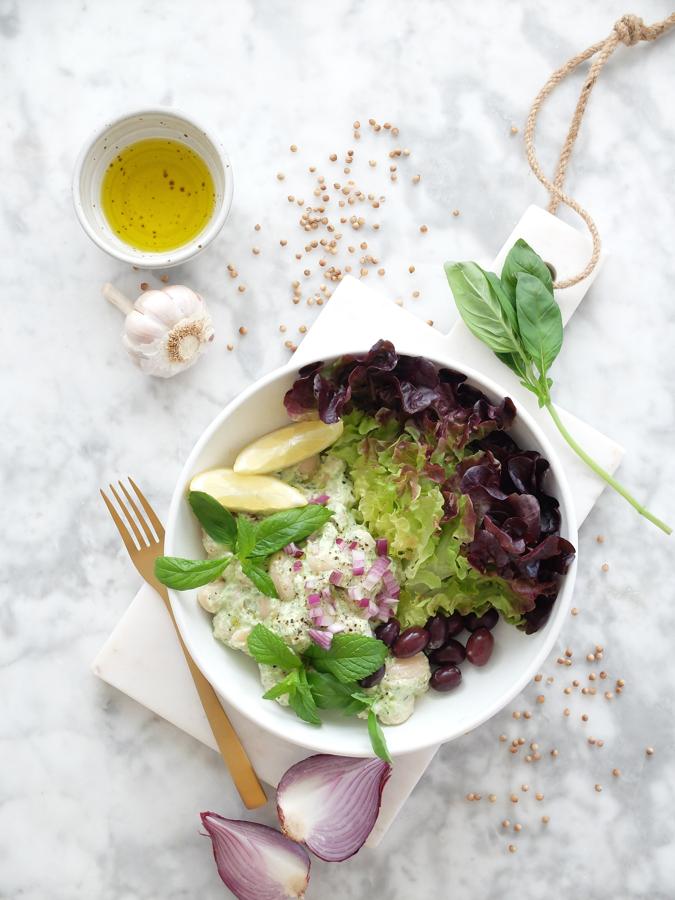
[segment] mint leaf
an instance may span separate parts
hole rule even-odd
[[[330,648],[327,650],[311,644],[305,653],[317,671],[334,675],[336,679],[345,684],[356,682],[374,672],[381,667],[388,653],[388,648],[384,643],[374,638],[358,634],[339,633],[335,635]]]
[[[530,274],[522,273],[518,275],[516,289],[516,305],[522,345],[543,377],[561,350],[563,338],[563,328],[560,309],[551,291],[537,278]]]
[[[268,699],[273,700],[291,692],[295,689],[298,681],[298,669],[293,669],[287,676],[279,682],[271,687],[263,696],[263,699]]]
[[[289,543],[304,539],[324,525],[332,516],[331,510],[317,504],[308,504],[307,506],[283,511],[268,516],[260,522],[257,528],[255,545],[251,553],[252,556],[260,557],[269,555],[280,550]]]
[[[552,277],[549,268],[537,253],[522,239],[518,239],[507,255],[501,274],[501,282],[507,292],[515,301],[517,280],[520,273],[528,273],[537,279],[553,294]]]
[[[289,704],[298,717],[310,724],[318,726],[322,723],[317,711],[317,707],[308,683],[306,673],[303,668],[298,671],[298,682],[289,694]]]
[[[364,709],[366,704],[358,697],[359,686],[356,682],[344,684],[330,674],[317,671],[309,671],[306,676],[313,696],[317,706],[322,709],[338,709],[343,711],[345,715],[352,715]]]
[[[233,515],[211,496],[203,492],[191,491],[188,495],[188,500],[195,515],[206,532],[213,540],[228,547],[233,550],[235,546],[237,534],[237,527]]]
[[[284,643],[281,638],[265,626],[259,623],[251,631],[247,640],[248,650],[257,662],[279,667],[285,670],[299,669],[301,665],[300,659],[294,651]]]
[[[371,708],[368,714],[368,730],[373,750],[377,756],[387,762],[391,763],[392,759],[389,753],[385,737],[382,728],[376,715]]]
[[[243,560],[241,564],[242,571],[253,583],[260,592],[270,597],[277,598],[278,596],[274,583],[268,573],[259,563],[249,560]]]
[[[236,520],[237,538],[237,554],[242,561],[248,557],[256,542],[256,525],[243,515],[239,515]]]
[[[156,559],[154,569],[155,575],[160,582],[168,587],[178,590],[185,590],[202,586],[218,579],[231,561],[231,556],[205,560],[194,560],[163,556]]]

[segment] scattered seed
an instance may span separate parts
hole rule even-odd
[[[417,174],[413,176],[411,180],[414,185],[415,183],[415,185],[419,183],[421,179],[421,174]]]
[[[576,616],[577,616],[579,612],[578,608],[574,607],[571,610],[571,615]]]
[[[595,791],[599,793],[602,792],[602,785],[600,784],[596,784],[595,787]]]
[[[563,711],[563,715],[567,717],[570,715],[570,710],[569,708],[565,708]]]
[[[523,712],[523,715],[525,719],[529,719],[532,717],[532,713],[528,710]]]
[[[519,798],[518,797],[516,794],[511,794],[510,798],[511,802],[515,804],[519,802]]]
[[[280,239],[280,242],[279,242],[282,247],[285,247],[287,244],[288,243],[286,239]]]
[[[228,351],[233,351],[234,347],[234,345],[230,343],[229,342],[226,346]]]
[[[581,719],[583,722],[587,722],[589,718],[587,714],[582,714]]]
[[[261,230],[261,226],[258,222],[257,224],[255,224],[254,229],[255,231],[259,231]]]
[[[140,290],[143,292],[148,290],[150,286],[147,282],[141,282],[140,285]]]
[[[460,214],[460,210],[458,209],[453,209],[452,214],[454,217],[458,217]]]
[[[514,831],[516,832],[520,832],[522,829],[522,825],[518,823],[517,822],[514,826]]]
[[[298,149],[296,144],[291,144],[290,147],[290,151],[294,153],[297,152],[297,148]]]
[[[559,751],[555,748],[550,751],[550,754],[553,758],[557,758],[559,755]]]
[[[510,827],[510,820],[506,819],[504,819],[501,824],[503,828],[507,828]]]
[[[540,694],[536,698],[537,703],[542,704],[545,702],[545,696]]]
[[[414,265],[410,265],[408,268],[409,273],[411,274],[415,272],[415,267]]]
[[[276,176],[276,177],[278,181],[282,181],[286,178],[285,177],[284,173],[280,172],[278,172]]]
[[[544,815],[543,817],[542,815],[541,822],[545,825],[546,825],[550,822],[550,818],[548,815]]]
[[[514,853],[518,850],[517,849],[516,845],[512,844],[509,844],[508,846],[508,850],[510,853]]]
[[[240,335],[245,335],[249,332],[248,331],[247,327],[242,325],[238,328]]]
[[[650,746],[648,746],[645,750],[646,756],[650,756],[654,755],[654,748]]]
[[[516,135],[518,133],[519,129],[514,125],[512,125],[510,130],[512,135]]]
[[[426,225],[421,225],[419,229],[421,233],[427,233],[428,231],[428,226]]]
[[[621,773],[620,769],[616,768],[612,769],[612,775],[615,777],[620,777]]]
[[[504,734],[501,734],[499,737],[499,741],[502,742],[506,742],[507,738],[508,737]]]
[[[543,677],[544,676],[540,673],[539,673],[534,677],[534,681],[537,682],[537,683],[542,681]]]
[[[524,792],[528,792],[529,790],[529,785],[527,784],[522,784],[521,787],[521,791]]]
[[[252,249],[252,253],[255,255],[259,255],[260,253],[261,252],[259,247],[253,247]]]
[[[493,803],[497,801],[496,800],[497,798],[495,794],[489,794],[488,797],[489,802]]]
[[[241,283],[238,287],[238,291],[241,293],[245,292],[246,290],[246,286],[242,284]]]

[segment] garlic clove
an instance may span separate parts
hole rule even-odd
[[[137,310],[133,310],[127,317],[125,324],[125,335],[133,342],[137,342],[143,344],[149,344],[156,340],[160,340],[166,333],[166,326],[149,315],[145,315]]]
[[[183,285],[169,285],[162,289],[165,294],[169,296],[181,313],[182,318],[190,317],[201,313],[205,308],[205,304],[202,297],[198,293]]]
[[[140,295],[135,304],[135,309],[146,315],[151,316],[168,327],[172,327],[185,317],[178,303],[174,301],[169,294],[161,290],[149,290]]]

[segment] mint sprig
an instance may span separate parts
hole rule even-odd
[[[257,522],[241,514],[235,516],[208,494],[201,492],[189,492],[188,500],[195,515],[209,536],[227,549],[239,559],[244,573],[263,594],[277,599],[278,594],[264,564],[268,557],[290,543],[303,540],[322,527],[332,516],[331,509],[315,504],[274,513]],[[166,557],[157,558],[155,565],[155,575],[161,583],[178,590],[185,590],[201,586],[220,577],[232,557],[228,556],[215,560],[188,560]]]
[[[272,700],[287,695],[290,706],[299,718],[313,725],[321,725],[319,710],[340,710],[345,716],[353,716],[368,709],[368,730],[374,752],[383,759],[391,761],[383,731],[372,708],[374,697],[360,688],[359,679],[377,670],[383,663],[388,650],[382,641],[364,635],[336,634],[328,651],[311,645],[300,658],[280,637],[262,624],[257,624],[252,630],[247,641],[249,652],[258,663],[276,666],[287,672],[284,678],[268,690],[262,697]],[[349,672],[364,672],[350,677]]]
[[[500,360],[519,376],[521,384],[536,396],[540,406],[546,409],[564,439],[575,453],[600,477],[622,496],[642,515],[667,534],[671,534],[671,527],[651,513],[581,447],[566,428],[552,402],[550,391],[553,382],[547,373],[562,348],[563,330],[561,313],[554,296],[551,272],[541,257],[523,240],[518,239],[507,255],[500,279],[495,273],[486,272],[474,262],[453,262],[445,264],[445,272],[460,315],[471,332],[494,352]]]

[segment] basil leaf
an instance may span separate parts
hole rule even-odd
[[[188,500],[195,515],[206,532],[213,540],[234,550],[237,534],[237,528],[234,516],[210,495],[203,492],[191,491],[188,495]]]
[[[273,700],[278,698],[293,691],[298,681],[298,669],[294,669],[279,682],[271,687],[263,696],[263,699],[268,699]]]
[[[236,520],[237,536],[237,555],[243,560],[249,556],[256,542],[256,526],[248,519],[244,515],[239,515]]]
[[[377,756],[387,762],[391,763],[392,759],[389,753],[385,737],[382,728],[376,715],[371,708],[368,714],[368,730],[373,750]]]
[[[553,292],[551,272],[542,259],[523,239],[518,239],[507,255],[501,274],[501,281],[504,287],[511,297],[515,299],[517,281],[519,273],[527,273],[532,275],[545,285],[549,291]]]
[[[508,366],[511,370],[521,378],[525,378],[526,374],[526,370],[524,362],[521,356],[517,354],[510,354],[496,353],[497,358],[504,364]]]
[[[255,545],[251,552],[251,556],[267,556],[281,549],[288,544],[304,539],[324,525],[332,516],[332,511],[318,504],[308,504],[307,506],[283,511],[270,515],[261,521],[257,528]]]
[[[289,694],[289,704],[298,717],[310,724],[318,726],[321,725],[321,720],[318,714],[316,704],[308,683],[306,673],[304,669],[298,670],[298,681],[296,686]]]
[[[330,648],[327,650],[311,644],[305,653],[317,671],[331,674],[342,683],[347,684],[358,681],[374,672],[381,667],[388,652],[387,646],[382,642],[374,638],[358,634],[339,633],[335,635]]]
[[[475,336],[497,353],[516,353],[520,350],[517,336],[509,321],[509,317],[503,310],[499,299],[491,287],[486,275],[478,265],[472,262],[445,263],[445,272],[459,312],[466,325]]]
[[[155,560],[154,572],[157,579],[166,586],[177,590],[185,590],[202,586],[218,579],[229,564],[231,560],[230,556],[206,560],[194,560],[162,556]]]
[[[516,289],[516,304],[522,344],[528,355],[537,366],[541,375],[544,375],[557,356],[562,346],[563,328],[560,309],[551,291],[535,276],[527,273],[518,274]]]
[[[277,635],[265,626],[259,623],[251,631],[247,640],[248,650],[257,662],[279,667],[287,671],[301,668],[301,662],[296,653]]]
[[[505,315],[514,334],[518,335],[518,327],[515,297],[511,297],[504,287],[498,276],[494,272],[486,271],[484,274]]]
[[[309,671],[306,676],[317,706],[322,709],[338,709],[343,711],[345,715],[352,715],[365,708],[365,703],[354,694],[360,688],[356,682],[344,684],[336,679],[333,675],[317,671]]]
[[[253,583],[258,590],[265,595],[274,598],[279,598],[274,583],[266,570],[256,561],[244,560],[241,564],[242,571]]]

